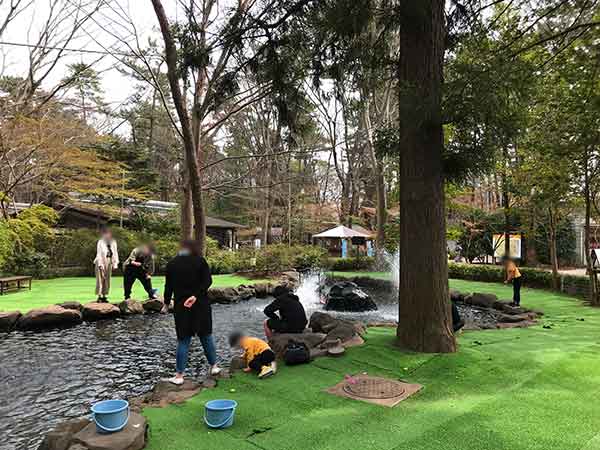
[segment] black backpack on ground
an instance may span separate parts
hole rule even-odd
[[[310,362],[310,353],[309,349],[305,343],[290,340],[287,345],[284,354],[284,360],[286,365],[298,365],[308,363]]]

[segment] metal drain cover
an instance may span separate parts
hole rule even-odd
[[[348,394],[358,397],[368,399],[388,399],[402,396],[406,391],[404,385],[398,381],[374,377],[362,377],[353,384],[348,382],[344,385],[343,390]]]

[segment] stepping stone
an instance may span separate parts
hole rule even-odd
[[[147,426],[146,419],[138,413],[131,412],[128,423],[122,431],[109,434],[101,434],[97,432],[95,423],[91,423],[73,436],[72,443],[80,445],[89,450],[140,450],[144,448],[146,441],[146,436]]]
[[[18,320],[22,314],[18,311],[13,311],[11,312],[0,312],[0,332],[7,332],[12,330],[15,326]]]
[[[86,321],[93,321],[105,319],[110,319],[114,318],[119,317],[121,313],[119,308],[115,305],[108,303],[103,303],[91,302],[83,305],[82,311],[83,319]]]
[[[19,318],[16,325],[18,329],[25,330],[32,330],[50,327],[75,325],[81,323],[82,319],[82,315],[79,311],[67,309],[57,305],[53,305],[44,308],[31,310]]]
[[[141,302],[134,300],[130,299],[122,302],[118,304],[121,314],[126,315],[135,315],[144,313],[144,308]]]
[[[38,450],[71,450],[75,447],[70,446],[73,435],[77,433],[90,424],[90,420],[84,418],[80,419],[76,419],[63,422],[56,426],[56,428],[46,434],[42,442],[38,448]]]
[[[150,313],[156,313],[161,312],[164,306],[164,304],[161,300],[157,299],[150,299],[145,301],[141,304],[145,312]]]

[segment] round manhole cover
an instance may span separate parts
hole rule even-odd
[[[405,393],[405,388],[400,382],[381,378],[360,378],[354,384],[348,383],[343,387],[344,392],[357,397],[371,399],[386,399],[398,397]]]

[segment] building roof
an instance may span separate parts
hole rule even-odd
[[[370,237],[374,237],[375,235],[375,233],[373,231],[366,228],[360,225],[356,224],[352,224],[350,228],[355,231],[357,231],[370,236]]]
[[[221,219],[206,216],[206,227],[214,228],[233,229],[237,229],[246,228],[246,226]]]
[[[339,238],[337,239],[345,238],[362,237],[360,238],[370,239],[372,235],[356,230],[352,229],[342,225],[337,226],[337,227],[330,229],[318,234],[313,235],[314,238]]]

